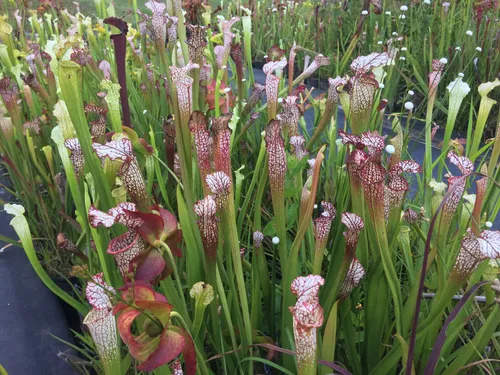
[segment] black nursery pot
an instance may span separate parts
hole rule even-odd
[[[252,67],[255,69],[262,69],[263,65],[264,67],[265,62],[261,61],[253,61],[252,63]]]
[[[68,327],[72,330],[78,333],[83,333],[82,326],[82,318],[78,311],[68,304],[62,300],[58,298],[58,299],[67,322]],[[53,277],[55,278],[51,278],[57,286],[70,295],[76,298],[76,295],[73,288],[79,288],[80,286],[79,279],[76,277],[70,277],[66,279],[58,277]]]

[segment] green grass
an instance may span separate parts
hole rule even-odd
[[[116,16],[122,17],[128,15],[129,8],[133,13],[133,2],[128,0],[117,0],[113,2],[116,14]],[[81,13],[87,15],[95,15],[95,7],[94,0],[82,0],[78,1]],[[61,3],[69,9],[72,13],[74,11],[75,7],[72,0],[63,0]],[[144,5],[145,1],[139,0],[137,2],[138,8],[142,11],[147,11],[147,9]],[[113,1],[106,0],[106,4],[111,4]]]

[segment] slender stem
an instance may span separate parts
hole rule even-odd
[[[224,314],[229,328],[229,332],[232,344],[234,349],[238,348],[238,343],[237,345],[236,337],[228,304],[226,297],[226,294],[219,271],[217,269],[216,276],[216,282],[222,308]]]
[[[209,375],[211,373],[208,369],[206,365],[205,360],[202,354],[193,339],[193,343],[195,348],[197,360],[197,364],[199,364],[201,368],[201,373]],[[172,311],[170,314],[171,319],[177,319],[181,324],[186,332],[190,332],[190,331],[186,323],[181,315],[175,311]]]
[[[175,281],[177,289],[179,296],[182,301],[184,310],[188,311],[181,282],[176,262],[171,250],[167,244],[163,242],[160,242],[160,245],[165,251],[166,252],[171,264],[175,278]]]

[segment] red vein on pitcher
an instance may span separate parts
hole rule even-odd
[[[293,316],[293,327],[297,359],[298,375],[311,375],[316,374],[316,365],[317,329],[323,325],[323,310],[320,305],[318,295],[320,287],[325,284],[322,277],[314,275],[310,275],[306,277],[299,277],[294,280],[291,285],[292,293],[296,295],[297,299],[296,304],[292,307],[288,307]]]

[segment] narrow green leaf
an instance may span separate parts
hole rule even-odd
[[[191,286],[195,283],[202,280],[202,265],[201,261],[203,257],[203,249],[198,248],[195,234],[190,222],[188,208],[181,192],[180,187],[177,190],[177,196],[179,220],[183,234],[183,238],[186,243],[185,249],[186,265],[186,272],[189,286]]]
[[[323,335],[323,341],[320,353],[321,359],[327,361],[334,362],[336,342],[337,330],[338,304],[340,302],[336,301],[328,316]],[[325,375],[330,373],[330,370],[323,366],[320,368],[321,374]]]

